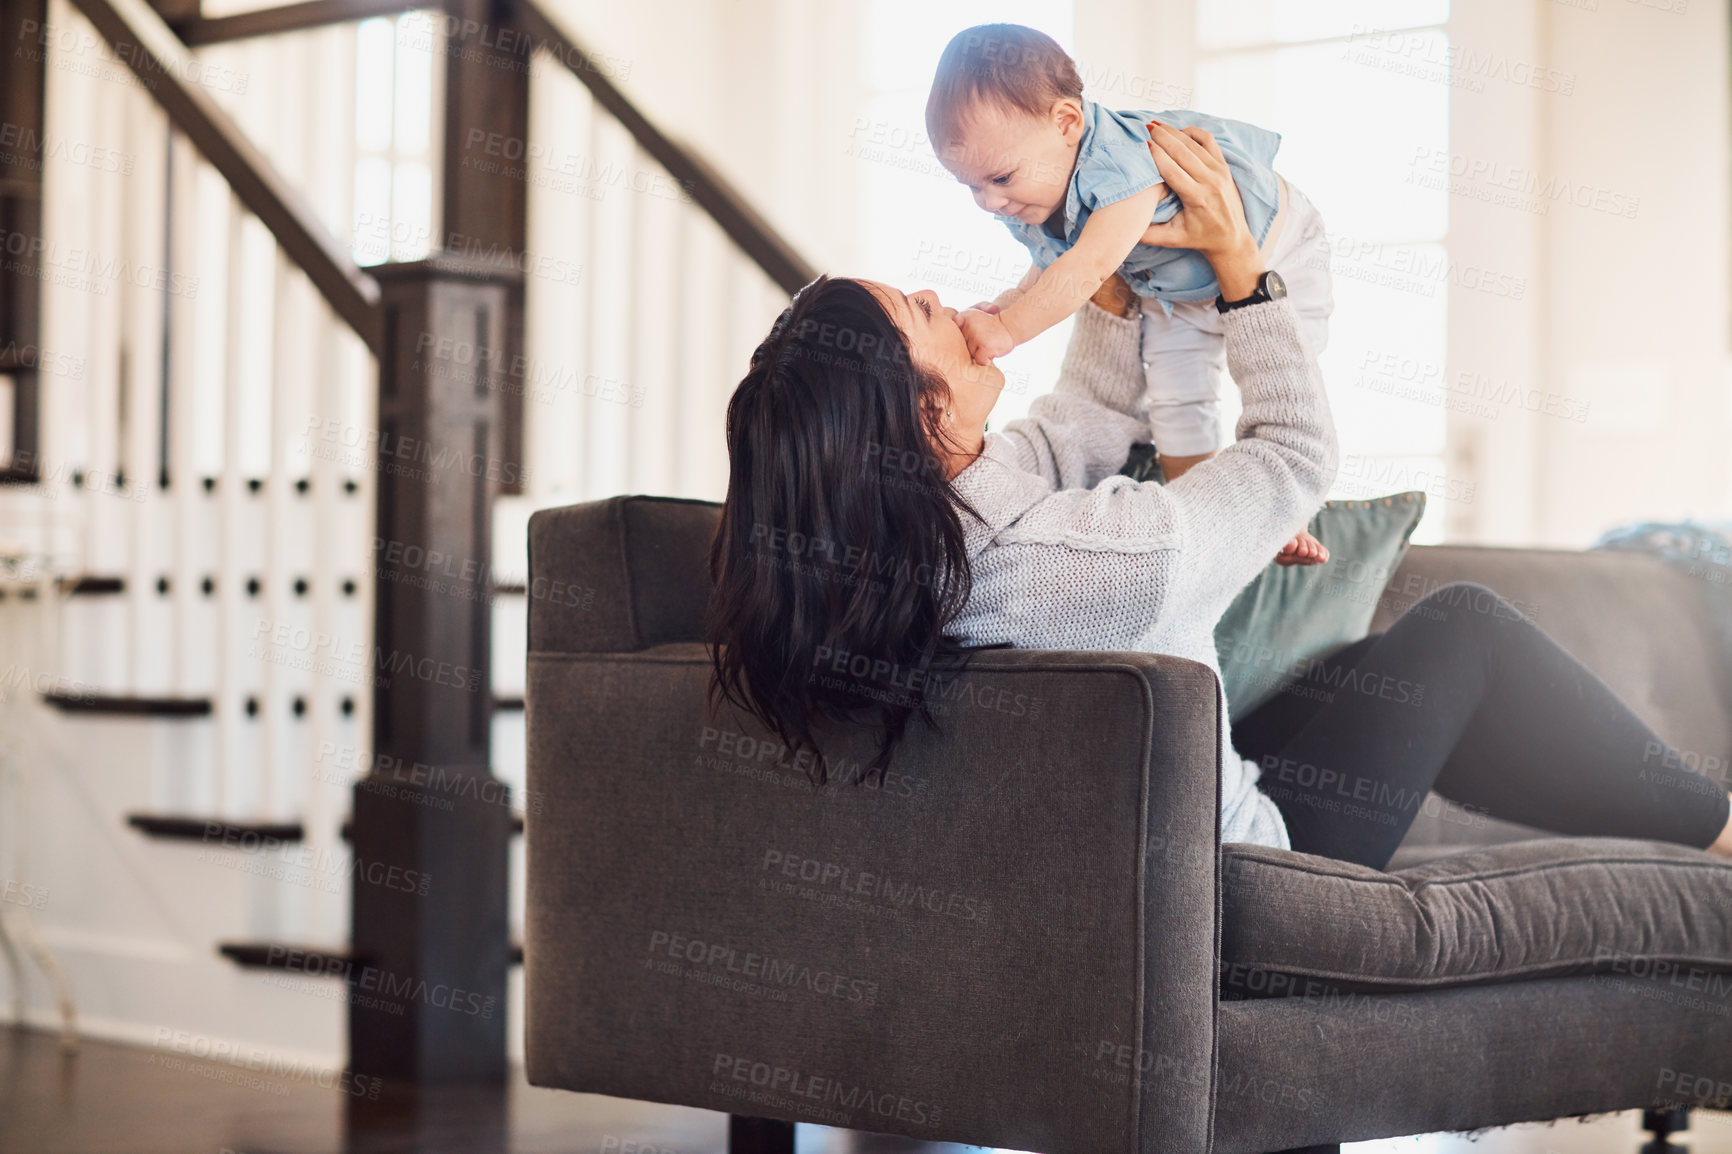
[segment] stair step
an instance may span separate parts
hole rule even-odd
[[[44,703],[63,712],[104,716],[145,716],[178,717],[208,716],[213,712],[211,698],[161,697],[50,692],[42,695]]]
[[[127,815],[127,824],[151,837],[193,841],[231,843],[238,839],[243,840],[250,835],[260,840],[271,839],[281,842],[301,842],[305,835],[304,824],[298,821],[278,821],[246,822],[186,815],[165,815],[132,813]]]
[[[269,942],[229,942],[219,944],[218,952],[244,968],[280,970],[342,979],[359,960],[350,952],[340,947],[321,947]],[[508,957],[510,964],[515,966],[523,964],[524,952],[522,942],[510,942]]]
[[[42,695],[44,703],[63,712],[112,716],[154,716],[175,717],[208,716],[214,711],[210,698],[163,697],[50,692]],[[525,707],[523,696],[505,696],[493,698],[494,710],[504,712],[522,712]]]
[[[86,574],[81,576],[61,578],[60,583],[65,593],[72,596],[115,595],[124,593],[126,585],[125,577]],[[523,582],[495,582],[490,589],[495,596],[524,596],[528,590]]]
[[[118,595],[125,592],[125,578],[118,576],[102,576],[86,574],[75,578],[64,578],[61,583],[65,593],[70,596]]]
[[[216,841],[229,842],[250,835],[260,839],[273,839],[283,842],[296,842],[305,840],[305,827],[301,821],[271,821],[249,822],[189,815],[169,815],[133,813],[127,815],[127,824],[150,837],[207,842]],[[520,836],[525,831],[525,818],[522,814],[512,813],[512,833]],[[346,842],[352,842],[352,818],[345,818],[340,827],[340,838]]]
[[[344,977],[357,960],[348,950],[340,947],[325,947],[273,942],[227,942],[218,944],[218,952],[244,968],[285,970],[308,974],[312,976]]]
[[[352,842],[352,818],[345,817],[340,828],[340,837],[345,842]],[[521,835],[525,829],[525,817],[521,814],[513,813],[512,817],[513,835]]]

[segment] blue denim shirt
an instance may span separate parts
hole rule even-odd
[[[1162,180],[1148,146],[1147,120],[1154,119],[1177,128],[1200,126],[1215,135],[1243,200],[1248,224],[1259,246],[1267,235],[1279,207],[1279,181],[1271,164],[1282,140],[1279,134],[1259,127],[1191,111],[1116,112],[1084,100],[1084,127],[1064,206],[1064,237],[1054,237],[1043,224],[1030,225],[1014,218],[1002,218],[1013,234],[1028,248],[1036,264],[1043,270],[1074,244],[1092,212],[1151,187]],[[1118,271],[1137,294],[1171,303],[1213,300],[1219,293],[1213,270],[1205,258],[1194,251],[1138,243]],[[1150,222],[1161,223],[1171,219],[1183,205],[1170,190],[1157,204]]]

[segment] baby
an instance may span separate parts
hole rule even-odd
[[[1004,220],[1034,259],[1018,286],[959,315],[971,354],[982,363],[1005,354],[1076,312],[1116,270],[1140,298],[1148,419],[1168,480],[1225,445],[1216,384],[1225,368],[1223,315],[1216,305],[1219,289],[1211,267],[1201,253],[1158,245],[1161,229],[1182,207],[1161,177],[1149,148],[1151,120],[1179,129],[1200,126],[1213,135],[1227,161],[1266,265],[1283,281],[1313,355],[1324,349],[1332,303],[1328,244],[1317,209],[1271,167],[1280,135],[1254,126],[1188,111],[1114,112],[1084,98],[1076,65],[1057,43],[1041,32],[1018,25],[996,24],[966,29],[951,40],[941,57],[926,108],[927,130],[942,164],[972,191],[979,206]],[[1276,558],[1286,563],[1320,563],[1328,552],[1303,531]]]

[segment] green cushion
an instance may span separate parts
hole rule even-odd
[[[1244,718],[1291,678],[1294,665],[1327,655],[1366,636],[1381,593],[1403,557],[1411,535],[1424,512],[1426,500],[1423,492],[1407,492],[1370,500],[1328,501],[1307,527],[1330,550],[1331,561],[1319,566],[1282,566],[1272,563],[1242,591],[1217,624],[1215,636],[1225,691],[1233,718]],[[1153,445],[1135,444],[1121,472],[1140,481],[1166,482]]]
[[[1274,694],[1306,660],[1323,657],[1366,636],[1382,592],[1402,558],[1411,535],[1425,509],[1425,495],[1418,491],[1365,500],[1328,501],[1309,524],[1309,531],[1330,550],[1330,561],[1316,566],[1282,566],[1272,563],[1241,592],[1217,624],[1215,635],[1225,691],[1233,718],[1242,718]]]

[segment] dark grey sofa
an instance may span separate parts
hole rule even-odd
[[[809,787],[799,761],[732,709],[709,710],[707,657],[699,642],[714,504],[624,497],[535,514],[529,529],[527,1064],[534,1084],[931,1139],[1045,1152],[1257,1152],[1640,1107],[1732,1103],[1732,868],[1700,852],[1638,841],[1550,838],[1431,801],[1387,873],[1294,853],[1217,842],[1217,707],[1212,672],[1179,658],[1107,652],[986,651],[940,694],[940,733],[914,727],[883,784]],[[1673,743],[1721,768],[1732,753],[1732,697],[1691,579],[1640,556],[1415,547],[1383,596],[1381,620],[1448,580],[1475,580],[1506,594],[1603,676]],[[843,762],[867,760],[869,734],[834,735]]]

